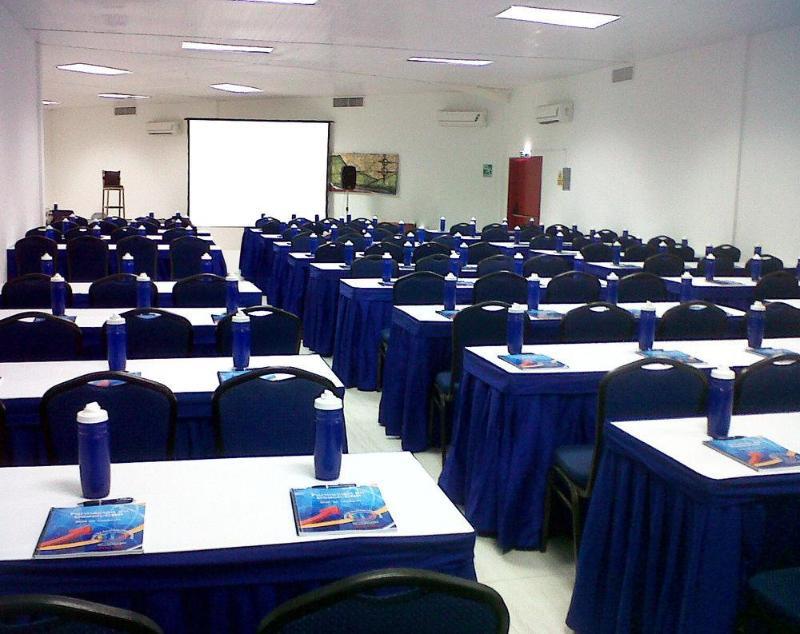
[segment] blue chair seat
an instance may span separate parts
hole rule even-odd
[[[757,602],[771,613],[782,619],[796,628],[800,628],[800,578],[800,568],[789,568],[764,572],[755,575],[749,581],[749,586]]]
[[[451,371],[444,371],[436,374],[434,381],[435,386],[443,393],[446,394],[450,393],[452,388],[457,387],[457,384],[453,387],[452,376]]]
[[[569,479],[581,488],[585,488],[588,484],[591,471],[594,449],[594,445],[566,445],[556,449],[554,460],[554,464],[567,475]]]
[[[387,329],[382,329],[380,333],[381,341],[384,343],[388,344],[388,343],[390,339],[390,328],[385,328]]]

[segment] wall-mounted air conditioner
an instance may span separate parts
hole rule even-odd
[[[148,122],[146,130],[148,135],[176,135],[179,131],[179,123],[176,121],[155,121],[151,122]]]
[[[549,124],[568,121],[571,121],[573,116],[573,106],[572,102],[557,103],[539,106],[536,110],[536,119],[539,124]]]
[[[485,111],[458,111],[442,110],[438,112],[438,122],[440,126],[451,127],[486,127],[488,123],[488,113]]]

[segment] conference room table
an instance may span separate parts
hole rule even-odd
[[[522,370],[498,357],[507,353],[506,346],[465,348],[460,391],[453,411],[453,434],[439,484],[454,503],[463,505],[466,517],[480,534],[495,535],[501,549],[541,547],[546,484],[555,448],[562,445],[593,443],[595,434],[597,393],[600,381],[608,371],[642,358],[635,343],[525,345],[523,351],[546,355],[561,363],[563,367]],[[706,370],[719,366],[740,369],[765,358],[747,349],[746,340],[704,340],[700,341],[656,341],[655,348],[682,352],[703,361],[696,366]],[[800,339],[766,339],[763,346],[800,352]]]
[[[399,437],[404,451],[422,451],[438,441],[438,428],[430,426],[428,406],[430,391],[437,373],[450,370],[452,361],[452,317],[441,315],[442,307],[431,305],[395,306],[391,318],[390,342],[383,371],[384,378],[378,419],[388,436]],[[569,311],[584,304],[542,304],[537,312],[527,312],[530,323],[530,336],[527,343],[559,343],[561,336],[561,318]],[[722,306],[728,317],[729,337],[743,337],[745,330],[745,312]],[[637,320],[644,303],[619,303],[618,305],[632,313]],[[655,304],[657,320],[668,310],[679,304],[675,302],[659,302]],[[428,438],[428,429],[432,430],[435,438]],[[468,306],[456,306],[458,311]]]
[[[601,461],[589,504],[578,560],[576,581],[566,624],[583,634],[605,633],[664,632],[726,634],[736,631],[737,614],[746,606],[746,579],[760,571],[800,565],[800,526],[796,520],[800,509],[800,470],[796,468],[757,471],[701,444],[708,439],[705,418],[631,421],[606,424]],[[763,436],[789,449],[800,451],[800,413],[733,416],[730,431],[732,435]]]
[[[266,290],[268,277],[271,266],[273,251],[272,246],[275,241],[283,241],[283,237],[279,234],[264,234],[257,228],[246,228],[243,233],[240,252],[239,268],[242,276],[252,281],[264,291]]]
[[[232,370],[231,356],[158,359],[128,359],[126,371],[139,372],[142,377],[164,384],[175,394],[178,401],[178,418],[175,454],[177,458],[209,458],[215,456],[211,404],[213,393],[219,384],[218,372]],[[68,380],[89,373],[109,370],[105,360],[0,363],[0,400],[4,402],[7,412],[7,426],[13,465],[47,464],[44,437],[39,418],[39,406],[42,397],[49,388]],[[250,368],[270,366],[285,366],[306,370],[330,379],[337,388],[337,396],[344,397],[343,385],[319,355],[251,356]]]
[[[216,634],[224,632],[254,632],[261,619],[281,603],[307,591],[354,574],[393,567],[420,568],[474,580],[474,530],[410,453],[344,454],[339,482],[378,485],[397,528],[393,530],[370,533],[296,535],[289,489],[316,486],[312,456],[176,461],[112,464],[110,497],[129,497],[146,504],[143,554],[94,558],[30,559],[50,507],[70,507],[82,501],[78,466],[0,469],[0,594],[47,593],[83,597],[146,614],[170,634]]]
[[[584,271],[595,275],[604,278],[613,271],[620,278],[624,276],[644,271],[644,262],[639,262],[621,262],[617,265],[612,262],[584,262],[583,267]],[[685,262],[684,265],[685,270],[696,276],[699,262]],[[738,279],[748,275],[745,268],[736,262],[734,278]],[[694,280],[699,279],[695,276]]]
[[[262,291],[251,282],[244,280],[240,280],[238,284],[239,290],[239,304],[244,307],[249,306],[262,305]],[[90,308],[89,295],[90,282],[72,282],[68,283],[72,290],[73,294],[73,308]],[[158,308],[165,308],[172,307],[172,291],[176,282],[174,281],[155,281],[158,295]]]
[[[693,277],[691,299],[703,300],[743,310],[747,310],[754,300],[754,290],[757,283],[748,277],[716,277],[711,282],[702,277]],[[681,290],[681,277],[664,277],[670,299],[679,299]]]

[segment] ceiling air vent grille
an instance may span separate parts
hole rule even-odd
[[[614,83],[632,80],[634,67],[630,66],[616,69],[612,70],[612,82]]]
[[[114,116],[132,115],[136,115],[136,106],[126,106],[124,107],[114,107]]]
[[[364,97],[333,97],[333,107],[364,107]]]

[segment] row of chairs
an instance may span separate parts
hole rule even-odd
[[[108,236],[113,244],[129,236],[140,235],[139,227],[144,227],[144,233],[148,235],[157,235],[162,228],[157,221],[146,221],[120,227],[106,220],[99,222],[100,234]],[[39,236],[48,237],[58,242],[65,242],[78,237],[94,235],[90,226],[76,226],[63,230],[57,229],[55,223],[49,227],[38,227],[28,230],[24,236]],[[165,230],[161,235],[161,242],[169,243],[181,237],[189,235],[196,235],[195,227],[188,226],[178,226]],[[61,226],[64,227],[63,220]]]
[[[106,241],[90,235],[85,235],[68,240],[66,246],[67,280],[72,281],[91,281],[107,276],[109,271],[109,247]],[[210,252],[211,242],[192,235],[185,235],[170,243],[171,279],[178,279],[203,272],[202,256]],[[41,271],[41,259],[44,254],[49,254],[57,271],[59,256],[58,243],[44,236],[28,236],[17,241],[14,248],[18,276]],[[122,260],[125,255],[133,256],[135,273],[144,272],[153,279],[158,278],[158,243],[143,236],[132,235],[117,242],[116,254],[118,270],[122,270]]]
[[[116,230],[123,227],[144,225],[148,234],[155,234],[161,229],[167,230],[177,227],[193,227],[188,217],[176,215],[165,219],[160,219],[149,216],[141,216],[129,221],[119,216],[108,216],[98,220],[91,220],[74,214],[71,214],[50,223],[50,227],[63,234],[75,227],[87,227],[97,224],[104,235],[110,235]],[[44,231],[47,227],[36,227],[33,231]]]

